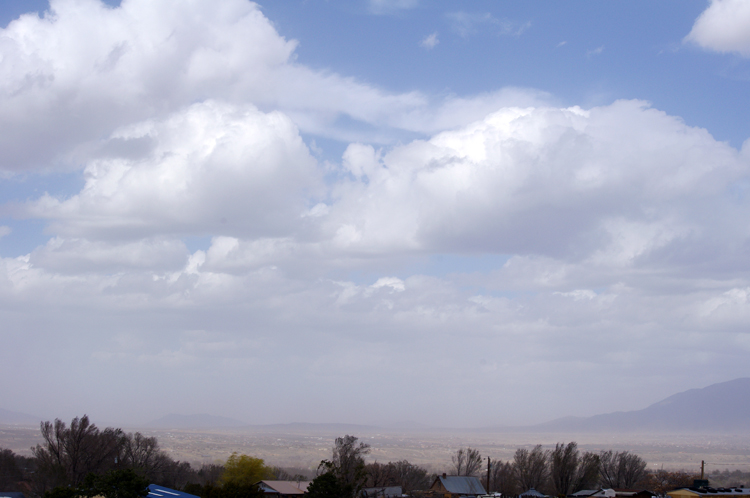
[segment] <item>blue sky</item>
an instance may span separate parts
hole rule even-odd
[[[750,125],[744,117],[750,103],[745,95],[750,68],[746,60],[733,54],[718,55],[681,42],[707,3],[698,1],[572,3],[544,2],[479,1],[467,5],[454,2],[424,2],[409,8],[387,10],[381,15],[374,15],[366,2],[308,1],[275,2],[263,6],[263,10],[285,36],[299,40],[298,60],[315,68],[340,72],[397,92],[419,90],[435,94],[471,95],[507,86],[538,89],[549,93],[563,105],[600,105],[616,99],[643,99],[668,113],[682,117],[690,125],[708,128],[717,139],[729,141],[737,148],[750,134]],[[438,45],[426,51],[418,42],[437,32]],[[465,13],[471,27],[461,28],[453,13]],[[506,34],[501,23],[510,23],[513,34]]]
[[[40,376],[0,388],[0,399],[15,400],[3,408],[50,417],[84,414],[120,423],[142,423],[164,415],[157,400],[184,414],[207,411],[255,423],[292,422],[391,423],[406,420],[457,427],[540,422],[561,416],[640,408],[676,392],[750,374],[744,360],[750,347],[749,208],[745,193],[750,182],[750,10],[742,0],[630,2],[281,1],[277,2],[144,0],[0,2],[0,307],[5,363],[19,369],[31,363],[47,365]],[[274,407],[259,413],[252,400],[277,399]],[[104,400],[90,393],[117,391]],[[433,396],[438,388],[451,407]],[[279,395],[296,392],[294,403]]]

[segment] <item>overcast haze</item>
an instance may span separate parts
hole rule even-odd
[[[48,418],[89,414],[95,422],[138,424],[172,413],[211,413],[252,423],[321,422],[384,424],[408,421],[454,427],[537,423],[565,416],[640,409],[679,391],[750,375],[750,97],[750,3],[744,0],[568,2],[381,0],[284,0],[258,4],[243,0],[5,1],[0,2],[0,319],[5,380],[0,384],[0,407]]]

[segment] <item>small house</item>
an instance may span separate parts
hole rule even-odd
[[[466,497],[474,497],[482,495],[486,495],[486,491],[478,478],[473,476],[449,476],[443,473],[442,476],[438,476],[433,483],[428,492],[433,497],[453,498]]]

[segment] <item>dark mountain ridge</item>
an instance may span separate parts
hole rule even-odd
[[[603,414],[590,417],[565,417],[541,424],[525,428],[535,432],[597,432],[606,433],[629,432],[654,433],[750,433],[750,378],[740,378],[734,380],[711,385],[701,389],[691,389],[671,396],[641,410]]]

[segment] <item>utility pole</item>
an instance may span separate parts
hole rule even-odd
[[[490,480],[491,464],[491,460],[489,456],[488,457],[487,476],[487,487],[486,491],[488,495],[490,492]]]

